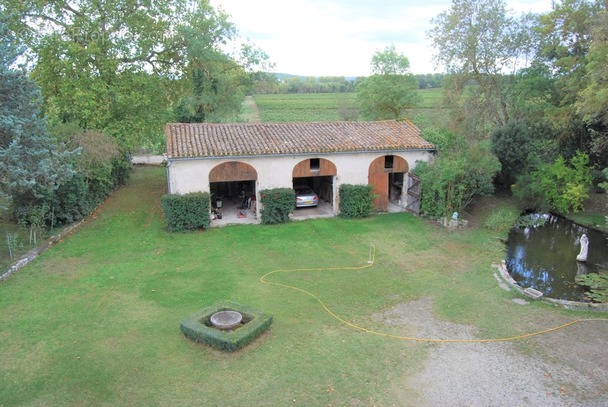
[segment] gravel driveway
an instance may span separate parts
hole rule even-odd
[[[422,370],[407,380],[406,386],[416,399],[411,405],[424,406],[608,406],[608,358],[606,345],[608,322],[590,322],[576,324],[565,329],[531,339],[526,342],[527,352],[536,356],[523,355],[514,342],[476,343],[429,343],[430,353]],[[427,299],[401,304],[383,313],[374,315],[374,319],[391,325],[404,325],[416,327],[419,337],[473,339],[477,337],[474,327],[436,320],[432,314],[432,299]],[[558,325],[567,321],[543,321],[551,325]]]

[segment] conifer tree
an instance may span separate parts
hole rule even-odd
[[[4,199],[10,200],[15,216],[25,223],[42,225],[47,219],[52,210],[49,203],[53,194],[62,183],[70,179],[74,173],[68,159],[78,152],[62,151],[61,146],[48,135],[45,120],[41,113],[41,102],[40,89],[28,76],[24,68],[16,66],[23,51],[18,47],[15,40],[4,21],[0,17],[0,193]]]

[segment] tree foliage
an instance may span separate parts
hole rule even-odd
[[[590,158],[590,164],[606,167],[608,163],[608,94],[605,90],[606,73],[607,27],[606,2],[599,0],[562,0],[554,2],[552,11],[541,15],[528,14],[517,17],[507,10],[505,0],[453,0],[451,9],[438,15],[433,21],[434,26],[428,34],[436,49],[435,61],[451,74],[445,84],[447,95],[452,106],[456,106],[452,124],[455,130],[473,140],[492,139],[492,146],[502,163],[501,181],[509,185],[517,175],[527,175],[543,163],[550,167],[560,154],[566,160],[575,156],[578,150],[585,152]]]
[[[536,151],[538,148],[538,143],[532,128],[529,128],[525,123],[516,121],[510,121],[502,127],[494,129],[491,135],[491,147],[492,153],[496,155],[501,164],[500,180],[503,185],[508,188],[516,180],[517,176],[527,171],[531,157],[537,157]]]
[[[156,143],[166,122],[173,120],[172,106],[183,97],[189,96],[192,77],[203,71],[205,79],[210,78],[209,86],[217,85],[213,100],[205,101],[218,115],[234,111],[235,85],[227,85],[232,81],[244,83],[239,75],[227,74],[224,69],[228,60],[231,71],[237,70],[242,77],[242,69],[234,60],[245,61],[250,68],[263,63],[260,52],[250,45],[244,46],[240,57],[228,57],[221,48],[235,37],[236,31],[226,14],[211,7],[207,0],[151,1],[111,0],[107,1],[91,0],[62,1],[6,0],[5,5],[11,16],[11,28],[35,55],[33,76],[43,89],[46,113],[52,123],[76,122],[83,129],[98,130],[115,137],[123,148],[131,148],[151,143]]]
[[[402,118],[406,109],[411,108],[420,102],[420,97],[416,91],[418,83],[415,77],[409,73],[409,60],[403,55],[396,51],[395,47],[391,45],[381,52],[376,52],[371,60],[372,75],[361,81],[357,86],[357,98],[360,104],[360,113],[365,119],[372,120],[398,119]]]
[[[435,25],[428,33],[436,51],[434,59],[437,64],[443,67],[454,76],[451,82],[455,94],[462,94],[467,84],[473,83],[476,88],[470,88],[478,91],[470,96],[469,103],[477,101],[478,110],[498,127],[506,124],[510,118],[508,97],[510,81],[506,75],[513,74],[521,59],[526,59],[531,51],[531,39],[528,33],[530,17],[515,18],[509,15],[504,0],[454,0],[450,9],[440,14],[431,21]]]
[[[584,200],[588,198],[592,180],[588,154],[579,152],[568,161],[561,156],[551,163],[539,162],[530,173],[521,176],[517,179],[514,194],[523,201],[525,207],[541,210],[553,210],[563,213],[581,210]]]
[[[608,155],[608,86],[605,86],[608,82],[608,10],[604,9],[598,12],[591,30],[591,42],[586,58],[586,82],[576,103],[577,111],[591,127],[592,137],[591,151],[599,155]]]
[[[0,18],[0,56],[0,129],[2,144],[0,148],[0,194],[11,199],[14,214],[26,224],[41,224],[52,209],[49,204],[56,190],[64,183],[73,177],[74,173],[70,161],[79,151],[65,151],[47,132],[46,121],[41,115],[41,104],[40,89],[28,77],[25,71],[14,68],[15,63],[22,51],[15,44],[15,38],[10,34],[4,20]]]
[[[423,187],[421,202],[421,211],[426,214],[435,217],[447,216],[455,211],[462,213],[475,197],[488,195],[494,192],[493,178],[500,169],[500,162],[490,151],[489,143],[485,142],[470,144],[462,137],[448,131],[428,132],[423,136],[437,146],[438,154],[434,162],[418,162],[414,172],[421,178]]]
[[[547,66],[553,74],[555,98],[552,109],[546,109],[547,116],[554,125],[558,140],[565,156],[572,156],[576,150],[581,149],[589,153],[596,163],[608,163],[608,141],[607,134],[608,124],[603,120],[605,109],[608,104],[608,95],[603,90],[602,80],[605,76],[605,55],[608,45],[606,41],[606,6],[600,0],[564,0],[555,3],[553,11],[541,16],[537,30],[540,34],[539,58],[534,63]]]

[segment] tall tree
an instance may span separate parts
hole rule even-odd
[[[181,122],[221,121],[228,119],[234,120],[240,111],[242,99],[254,73],[260,69],[271,68],[267,64],[268,56],[252,44],[246,43],[242,45],[239,55],[235,57],[224,54],[214,47],[209,46],[213,39],[201,32],[197,27],[208,19],[205,15],[199,15],[201,23],[180,27],[178,32],[184,43],[187,63],[186,74],[189,78],[189,87],[184,90],[185,95],[175,107],[176,119]]]
[[[15,67],[17,61],[23,51],[15,45],[16,39],[9,30],[4,19],[0,17],[0,133],[3,139],[0,148],[0,194],[11,199],[13,209],[17,217],[28,223],[42,224],[50,208],[48,203],[54,193],[62,183],[70,179],[75,174],[68,160],[76,153],[61,151],[55,140],[48,136],[45,119],[41,115],[40,109],[41,105],[40,90],[32,80],[28,78],[26,71]]]
[[[163,124],[171,117],[170,106],[177,96],[167,87],[174,87],[185,79],[190,57],[188,48],[194,39],[208,50],[219,53],[221,45],[234,36],[235,30],[225,14],[212,8],[207,0],[102,0],[77,0],[70,2],[59,0],[5,0],[6,6],[12,16],[11,27],[37,56],[34,76],[42,87],[48,115],[57,122],[76,121],[83,128],[105,130],[117,138],[123,146],[132,147],[150,136],[150,132],[161,133]]]
[[[546,112],[555,126],[557,136],[565,156],[572,157],[578,149],[590,153],[594,162],[608,164],[608,123],[605,112],[608,105],[608,95],[605,91],[606,67],[607,31],[606,24],[606,3],[600,0],[564,0],[555,2],[553,10],[541,17],[538,29],[541,36],[541,50],[537,63],[546,65],[554,75],[556,98],[553,109]]]
[[[420,102],[420,97],[416,91],[418,87],[418,81],[409,71],[409,60],[402,54],[397,52],[393,44],[381,51],[376,52],[372,58],[371,65],[372,75],[365,79],[356,86],[357,98],[360,104],[360,112],[363,117],[370,120],[399,119],[403,117],[406,109],[411,108]]]
[[[589,126],[592,134],[592,142],[591,151],[604,159],[601,164],[608,167],[608,89],[606,85],[608,81],[608,0],[604,0],[604,8],[598,12],[593,24],[591,34],[591,43],[586,61],[586,85],[582,90],[576,104],[578,112]]]
[[[510,113],[508,97],[509,89],[508,75],[515,73],[529,57],[533,49],[530,31],[531,16],[522,16],[521,20],[510,16],[503,0],[453,0],[451,8],[432,20],[434,27],[427,33],[436,50],[434,58],[437,64],[444,67],[453,77],[451,82],[453,91],[460,95],[464,90],[466,84],[475,83],[476,87],[470,87],[475,93],[467,103],[469,110],[473,107],[480,112],[475,117],[488,117],[494,126],[503,126],[510,120]]]

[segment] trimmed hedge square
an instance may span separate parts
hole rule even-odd
[[[224,301],[203,309],[183,320],[180,325],[180,331],[190,340],[211,346],[219,350],[231,352],[241,349],[258,337],[270,327],[272,320],[272,316],[254,308],[244,305],[228,301]],[[225,331],[220,330],[212,326],[210,320],[212,315],[221,311],[236,311],[241,313],[243,317],[243,325],[233,330]]]

